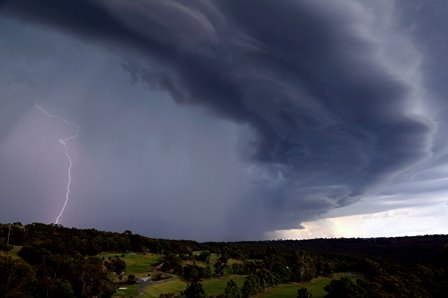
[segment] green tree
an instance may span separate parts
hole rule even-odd
[[[49,250],[45,249],[46,248],[39,247],[36,245],[26,245],[22,247],[23,248],[19,251],[18,255],[28,263],[32,265],[40,265],[45,268],[46,261],[48,256],[51,254]]]
[[[109,278],[107,270],[104,270],[103,264],[101,259],[97,257],[90,257],[82,261],[78,279],[81,283],[81,296],[85,297],[100,296],[106,296],[111,295],[115,291],[113,282]]]
[[[253,284],[252,279],[248,278],[246,278],[244,282],[243,286],[241,290],[241,296],[244,298],[246,298],[254,294],[256,294],[257,290],[255,288]]]
[[[133,274],[129,275],[128,276],[127,283],[130,285],[132,285],[136,283],[136,279],[135,275],[131,275]]]
[[[199,271],[197,266],[193,265],[188,265],[184,267],[183,268],[183,278],[188,281],[199,281],[200,279]]]
[[[328,285],[324,287],[324,290],[328,292],[328,294],[324,297],[331,298],[349,298],[362,297],[358,292],[357,285],[354,283],[349,279],[344,277],[338,280],[332,280]]]
[[[210,257],[211,255],[209,251],[207,250],[202,251],[199,255],[199,256],[196,257],[196,260],[201,261],[208,263],[209,263]]]
[[[297,292],[297,298],[311,298],[312,296],[312,295],[307,288],[299,288]]]
[[[71,298],[75,297],[73,289],[71,283],[67,281],[62,281],[58,283],[56,288],[55,290],[54,297],[63,298]]]
[[[229,298],[239,298],[241,297],[239,289],[236,283],[231,279],[230,279],[227,284],[227,285],[225,289],[225,296]]]
[[[205,292],[202,286],[202,284],[196,281],[194,281],[189,284],[189,285],[186,289],[186,290],[182,292],[182,296],[186,298],[205,298],[206,296]]]
[[[177,256],[179,255],[172,253],[168,253],[170,254],[165,255],[163,262],[163,266],[162,270],[166,272],[172,270],[177,273],[180,273],[182,270],[182,260]]]
[[[108,270],[116,273],[119,274],[122,272],[124,272],[126,268],[126,264],[123,260],[118,257],[113,257],[115,258],[111,258],[109,261],[105,261],[104,264]]]
[[[33,297],[32,293],[34,288],[35,278],[35,274],[31,266],[19,259],[14,259],[8,256],[0,255],[0,292],[3,297]]]
[[[274,283],[274,279],[271,272],[265,269],[261,269],[256,272],[256,276],[259,282],[258,281],[259,284],[263,289],[266,293],[266,291],[268,287],[273,285]]]

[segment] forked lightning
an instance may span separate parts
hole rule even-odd
[[[70,189],[72,177],[71,172],[73,161],[69,153],[69,148],[67,142],[78,137],[80,128],[77,124],[72,122],[68,121],[60,115],[52,114],[39,105],[36,101],[34,104],[34,106],[50,118],[54,118],[59,119],[67,125],[71,126],[75,129],[75,133],[72,135],[58,140],[60,144],[64,145],[65,152],[64,152],[69,162],[68,168],[67,169],[68,179],[67,183],[66,188],[65,200],[63,206],[58,215],[54,223],[58,224],[60,219],[63,214],[66,207],[68,203],[70,195]]]

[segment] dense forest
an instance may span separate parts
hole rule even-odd
[[[448,297],[448,235],[431,235],[411,237],[359,239],[331,239],[236,242],[215,242],[199,243],[194,241],[154,239],[135,234],[128,230],[122,233],[104,232],[93,229],[66,228],[60,225],[49,225],[36,223],[25,225],[15,223],[0,225],[0,297],[110,297],[117,294],[118,288],[139,282],[134,274],[124,275],[127,263],[118,255],[128,253],[151,254],[158,257],[151,266],[153,280],[176,276],[187,282],[188,287],[180,293],[163,293],[159,297],[209,297],[202,287],[202,282],[212,278],[223,278],[227,275],[244,277],[244,282],[239,286],[230,278],[224,290],[218,297],[247,297],[262,293],[278,284],[306,282],[318,277],[327,277],[343,272],[356,274],[357,278],[345,278],[335,279],[325,286],[326,297]],[[311,297],[311,293],[305,288],[299,288],[295,297]],[[114,257],[105,257],[104,252],[119,254]]]

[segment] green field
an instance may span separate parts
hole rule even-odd
[[[325,297],[326,293],[324,288],[331,280],[343,277],[348,277],[354,282],[358,276],[348,273],[337,273],[331,277],[321,277],[313,279],[309,282],[280,284],[270,288],[265,292],[260,293],[254,297],[265,298],[269,298],[296,297],[298,288],[305,287],[312,293],[313,298]],[[127,285],[125,290],[117,290],[114,297],[134,297],[138,295],[138,288],[142,293],[142,297],[152,298],[157,297],[161,294],[171,293],[178,294],[186,289],[188,283],[175,275],[174,277],[154,284],[146,285]],[[151,266],[161,262],[163,257],[158,254],[127,253],[123,254],[111,253],[102,253],[98,256],[106,258],[118,256],[126,262],[127,266],[125,271],[126,275],[134,274],[137,277],[145,276],[149,274],[151,270]],[[232,278],[241,289],[246,276],[234,275],[228,275],[221,278],[213,278],[201,281],[207,295],[218,295],[223,294],[228,281]],[[20,247],[15,247],[9,254],[16,255]],[[210,259],[216,261],[220,256],[212,254]],[[196,265],[203,266],[209,266],[202,262],[195,262]]]
[[[309,282],[301,283],[295,283],[281,284],[268,289],[267,292],[261,293],[253,297],[273,298],[277,297],[281,298],[292,297],[296,297],[298,288],[305,287],[312,293],[313,297],[314,298],[324,297],[327,292],[323,289],[331,280],[343,277],[347,277],[354,281],[358,278],[355,275],[347,273],[337,273],[333,278],[323,277],[313,279]],[[143,297],[153,298],[165,293],[172,293],[177,294],[186,289],[188,283],[177,277],[172,279],[164,281],[158,284],[149,285],[145,287]],[[232,279],[236,282],[239,288],[241,288],[245,280],[246,276],[230,275],[232,276],[226,276],[219,279],[215,278],[201,281],[202,284],[207,295],[216,295],[223,294],[228,281]],[[131,296],[131,291],[128,291],[127,297]]]
[[[0,251],[0,255],[4,256],[8,256],[13,258],[16,259],[20,259],[20,255],[19,257],[18,252],[21,250],[22,246],[18,246],[14,245],[12,249],[8,251]]]
[[[113,295],[116,297],[135,297],[138,293],[139,288],[143,288],[143,297],[159,297],[160,294],[169,293],[173,293],[178,294],[186,289],[188,283],[177,276],[170,279],[164,280],[157,283],[144,286],[145,285],[124,285],[125,290],[119,290]],[[127,254],[113,253],[102,253],[98,256],[106,258],[118,256],[123,259],[127,265],[125,272],[126,275],[132,274],[138,277],[147,275],[150,271],[151,265],[156,264],[162,261],[162,256],[157,254],[125,253]],[[216,295],[223,294],[228,281],[232,278],[240,288],[243,284],[244,280],[246,276],[230,275],[219,278],[213,278],[201,281],[205,291],[209,295]],[[210,254],[210,264],[216,262],[219,257],[217,254]],[[213,273],[214,267],[203,262],[196,261],[194,264],[200,266],[210,266]],[[184,261],[183,264],[193,264],[193,261]],[[194,254],[198,254],[201,252],[194,252]]]
[[[19,251],[21,250],[22,246],[20,246],[14,245],[12,251],[11,249],[8,253],[8,255],[15,257],[19,257],[18,254]]]
[[[144,289],[144,296],[142,297],[159,297],[160,294],[169,293],[177,293],[177,294],[186,289],[187,285],[187,283],[179,278],[178,279],[177,277],[172,279],[163,281],[161,283],[149,285]]]
[[[167,293],[173,293],[178,294],[186,289],[188,283],[178,278],[174,278],[157,284],[148,285],[144,290],[144,297],[159,297],[160,294]],[[201,281],[201,285],[202,284],[207,295],[215,295],[223,294],[228,281],[232,279],[236,282],[239,287],[241,287],[246,277],[246,276],[231,275],[220,278],[214,278],[206,280]]]
[[[327,293],[324,289],[325,286],[329,284],[331,280],[335,279],[339,279],[342,277],[347,277],[355,282],[357,278],[355,275],[348,273],[336,273],[332,278],[326,277],[313,278],[310,282],[281,284],[274,287],[268,289],[266,293],[261,293],[253,297],[274,298],[279,297],[277,298],[297,297],[297,289],[304,287],[308,289],[311,293],[313,298],[320,298],[324,297]]]
[[[239,288],[241,288],[243,284],[246,277],[247,276],[237,275],[228,275],[230,276],[225,276],[218,279],[213,279],[205,280],[202,282],[204,289],[208,295],[214,295],[216,296],[220,294],[223,294],[228,281],[231,279],[237,284]]]
[[[134,285],[124,285],[121,287],[126,289],[119,290],[121,289],[117,289],[113,296],[114,297],[137,297],[138,295],[138,288],[141,286],[136,284]]]
[[[141,253],[127,253],[123,254],[115,253],[102,253],[98,255],[106,259],[117,256],[123,259],[126,263],[126,267],[125,274],[128,275],[142,276],[145,275],[151,271],[151,265],[159,263],[162,261],[162,256],[158,254],[154,254],[148,253],[145,254]]]

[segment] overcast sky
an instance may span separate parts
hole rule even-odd
[[[70,195],[59,221],[61,225],[120,231],[128,229],[148,236],[202,240],[238,240],[243,239],[389,236],[448,233],[448,102],[446,97],[448,86],[448,4],[442,0],[359,1],[353,0],[228,0],[224,1],[124,0],[0,0],[0,222],[54,222],[65,204],[69,161],[59,140],[72,137],[66,143],[72,161]]]

